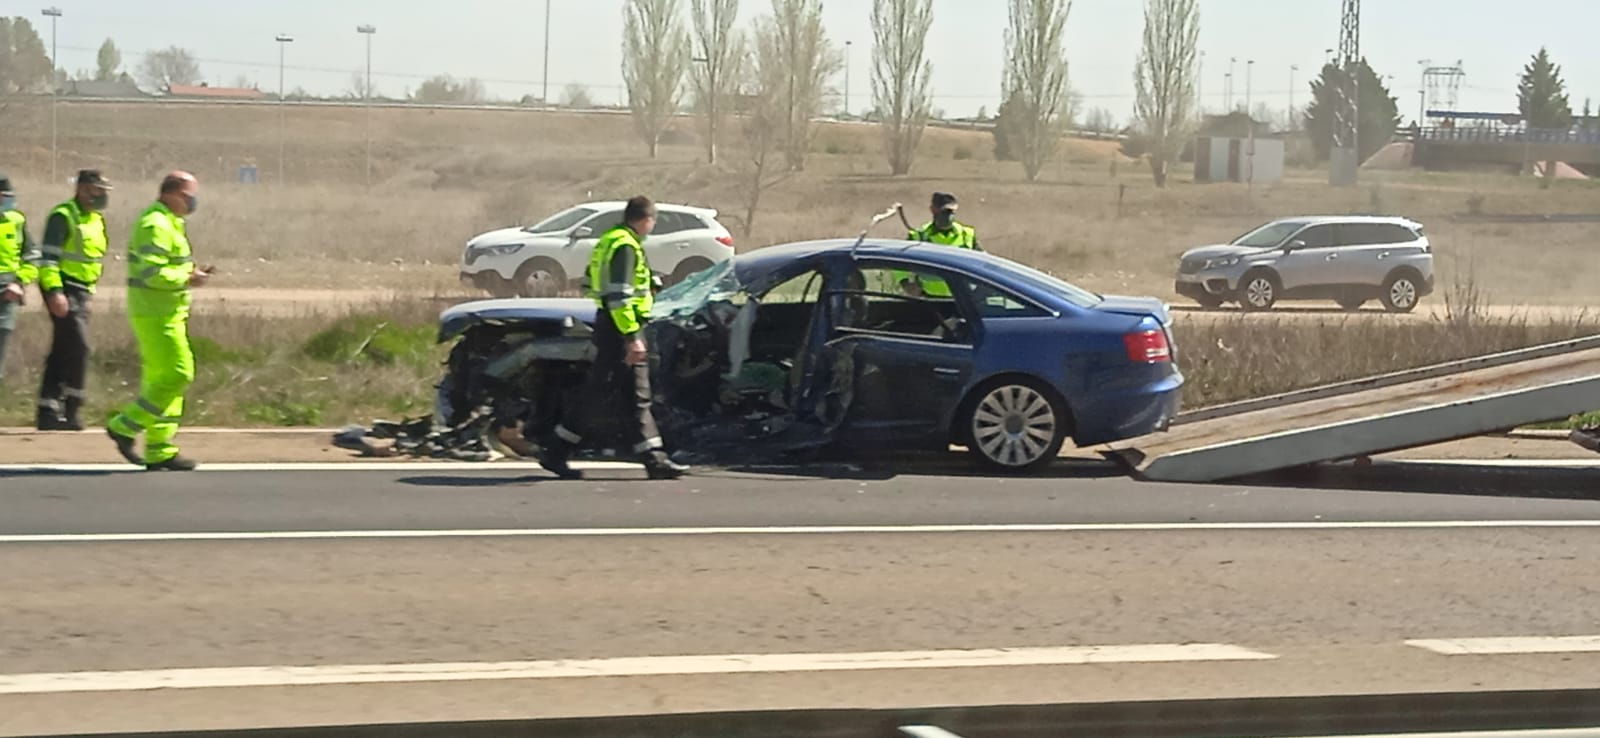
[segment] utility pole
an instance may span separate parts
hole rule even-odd
[[[1289,95],[1289,128],[1291,132],[1297,130],[1298,120],[1298,115],[1294,103],[1296,74],[1299,70],[1298,65],[1291,65],[1290,70]]]
[[[851,87],[851,54],[853,45],[853,41],[848,40],[844,42],[846,47],[845,72],[845,80],[844,103],[843,107],[844,117],[848,119],[850,117]]]
[[[61,68],[57,50],[57,20],[63,16],[63,12],[57,7],[51,7],[41,10],[42,15],[51,18],[51,58],[52,68],[50,77],[52,90],[51,123],[52,142],[51,180],[53,183],[58,175],[58,107],[60,87],[57,70]]]
[[[544,104],[549,106],[549,72],[550,50],[551,16],[551,0],[545,0],[545,17],[544,40],[542,96]]]
[[[1237,57],[1230,57],[1229,64],[1229,70],[1226,76],[1227,83],[1226,88],[1226,101],[1227,111],[1230,115],[1234,110],[1233,99],[1233,95],[1235,87],[1235,68],[1237,61]]]
[[[1254,60],[1247,60],[1246,90],[1245,97],[1245,111],[1247,116],[1248,126],[1246,180],[1247,186],[1253,188],[1254,174],[1255,140],[1255,133],[1256,123],[1251,105],[1252,97],[1253,73]]]
[[[1198,69],[1196,80],[1196,121],[1199,123],[1204,121],[1204,66],[1206,51],[1199,51]]]
[[[363,97],[366,109],[365,113],[366,121],[366,149],[365,176],[366,186],[370,188],[372,181],[372,107],[371,103],[372,89],[372,40],[378,29],[368,23],[357,27],[356,31],[366,37],[366,79],[363,91]]]
[[[285,181],[286,135],[286,115],[284,83],[284,73],[285,51],[288,44],[293,42],[293,38],[286,34],[280,34],[275,37],[275,41],[280,45],[279,105],[280,109],[280,148],[278,186],[282,186]]]

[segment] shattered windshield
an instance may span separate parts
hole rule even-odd
[[[659,317],[681,317],[693,312],[714,300],[729,300],[741,289],[734,268],[733,260],[729,259],[695,274],[658,294],[654,306],[654,316]]]

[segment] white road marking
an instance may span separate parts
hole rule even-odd
[[[1390,466],[1448,466],[1498,468],[1557,469],[1600,469],[1600,455],[1591,458],[1557,459],[1491,459],[1479,460],[1445,459],[1436,460],[1420,459],[1374,459],[1374,464]]]
[[[1442,530],[1567,528],[1572,529],[1600,528],[1600,520],[1574,520],[1367,521],[1335,522],[1331,521],[1277,522],[1018,524],[776,526],[503,529],[242,531],[238,532],[100,533],[28,534],[0,535],[0,544],[291,540],[498,538],[574,538],[652,536],[805,535],[899,534],[1155,532],[1347,530]]]
[[[1090,664],[1270,660],[1278,656],[1227,644],[1146,644],[1132,645],[963,650],[838,653],[682,656],[505,662],[197,668],[126,671],[43,673],[0,675],[0,694],[32,694],[241,687],[269,687],[334,684],[545,679],[883,670],[1079,665]]]
[[[1600,636],[1567,636],[1563,637],[1501,637],[1445,639],[1419,639],[1405,641],[1406,645],[1423,649],[1446,655],[1492,655],[1600,652]]]

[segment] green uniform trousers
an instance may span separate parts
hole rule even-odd
[[[162,463],[178,455],[175,439],[184,410],[184,393],[195,378],[195,364],[188,336],[188,310],[167,316],[131,316],[130,322],[139,347],[141,360],[141,388],[139,398],[124,407],[110,421],[109,428],[120,435],[135,437],[142,432],[145,437],[145,460],[148,465]]]

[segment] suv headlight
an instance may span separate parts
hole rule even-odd
[[[524,248],[526,244],[515,243],[513,244],[506,244],[486,246],[475,246],[472,250],[481,255],[485,255],[504,256],[516,253]]]
[[[1237,264],[1242,260],[1243,256],[1226,256],[1207,260],[1204,269],[1222,268],[1232,266]]]

